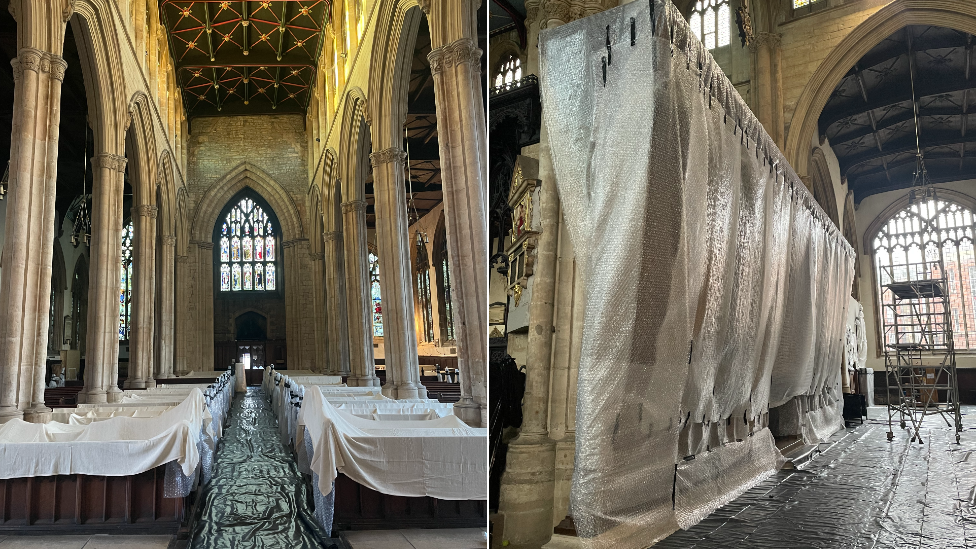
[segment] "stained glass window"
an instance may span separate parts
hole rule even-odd
[[[128,340],[130,332],[132,285],[132,255],[133,233],[133,224],[130,222],[127,226],[123,227],[121,244],[122,250],[120,285],[119,322],[119,340]]]
[[[910,205],[892,216],[874,238],[873,247],[879,298],[882,314],[886,317],[882,324],[895,324],[894,307],[883,305],[893,303],[892,293],[884,288],[894,276],[895,281],[920,279],[926,270],[933,276],[939,275],[932,263],[941,260],[949,285],[950,310],[953,320],[953,338],[955,350],[976,349],[976,261],[973,242],[976,218],[968,208],[940,199],[928,199]],[[899,324],[922,323],[921,317],[899,314]],[[892,334],[882,334],[886,344],[894,343]]]
[[[237,291],[276,290],[275,263],[276,231],[267,213],[250,198],[244,198],[231,209],[221,227],[220,244],[220,291]]]
[[[494,88],[510,89],[518,86],[522,76],[522,71],[519,58],[514,56],[510,56],[499,68],[494,79]]]
[[[369,264],[370,292],[372,303],[372,313],[373,335],[379,337],[383,336],[383,324],[381,298],[381,292],[378,259],[376,255],[371,252],[368,254]]]
[[[688,23],[696,37],[704,44],[707,49],[713,49],[730,45],[731,21],[729,0],[697,0],[694,6]]]
[[[419,339],[422,341],[431,342],[434,340],[430,282],[429,263],[428,254],[425,235],[417,234],[417,241],[416,279],[417,295],[421,315],[421,331]]]

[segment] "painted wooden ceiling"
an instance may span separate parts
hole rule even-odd
[[[255,0],[237,1],[213,0],[163,0],[160,4],[162,21],[166,29],[188,117],[272,113],[305,113],[308,105],[331,8],[331,0]]]

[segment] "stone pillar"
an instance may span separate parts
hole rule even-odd
[[[341,231],[323,232],[324,248],[324,259],[327,321],[330,356],[327,373],[335,375],[346,375],[350,373],[349,366],[349,341],[345,294],[345,285],[343,239]]]
[[[314,360],[314,371],[321,373],[331,372],[331,359],[329,351],[329,344],[326,315],[326,292],[324,267],[323,263],[324,253],[310,253],[312,278],[314,332],[315,353]]]
[[[284,271],[280,279],[284,283],[287,362],[287,367],[292,370],[305,369],[303,365],[304,359],[302,346],[304,342],[301,332],[302,328],[301,310],[305,305],[301,301],[299,249],[299,240],[290,240],[282,243]]]
[[[189,276],[189,257],[185,255],[179,255],[176,260],[175,288],[176,296],[174,311],[174,328],[175,360],[174,369],[176,374],[180,376],[185,375],[191,371],[187,363],[188,337],[190,318],[187,300],[187,287],[190,283]]]
[[[199,345],[199,371],[214,371],[214,309],[213,242],[197,242],[198,252],[199,270],[198,282],[200,286],[201,303],[197,304],[200,331],[198,335]],[[220,367],[225,368],[225,364]]]
[[[11,141],[9,193],[5,226],[4,275],[0,280],[0,423],[16,417],[34,421],[43,421],[51,411],[43,405],[43,382],[46,369],[46,348],[47,344],[54,215],[54,205],[60,113],[60,93],[66,63],[58,56],[30,48],[23,48],[12,62],[15,86]]]
[[[480,61],[482,52],[473,38],[462,38],[452,43],[436,48],[428,55],[434,81],[440,161],[445,213],[445,226],[452,280],[452,293],[462,397],[454,409],[469,424],[487,426],[487,399],[486,376],[488,326],[487,317],[487,242],[486,189],[485,177],[487,157],[485,117],[481,89]]]
[[[140,389],[155,386],[153,375],[155,316],[155,283],[156,219],[158,207],[144,204],[132,208],[135,241],[133,245],[133,269],[132,326],[130,336],[130,350],[129,375],[125,382],[125,389]]]
[[[398,148],[391,148],[370,154],[373,168],[377,242],[382,294],[384,333],[385,362],[387,371],[387,385],[392,385],[390,392],[395,399],[426,398],[426,390],[420,381],[414,309],[413,278],[411,266],[410,243],[408,227],[404,164],[406,153]]]
[[[92,166],[94,180],[92,194],[92,235],[90,251],[89,300],[88,309],[86,365],[84,377],[85,389],[79,394],[85,403],[116,402],[121,393],[118,387],[119,319],[119,307],[121,260],[122,197],[126,157],[110,153],[101,153],[92,158]]]
[[[754,81],[755,99],[753,103],[757,109],[757,118],[780,148],[785,146],[782,81],[780,73],[781,51],[781,37],[778,33],[758,32],[749,46],[754,55]]]
[[[161,240],[161,255],[157,290],[159,311],[159,332],[156,339],[157,343],[156,350],[158,367],[157,372],[157,378],[169,378],[174,377],[174,296],[175,246],[176,238],[172,236],[164,236]]]
[[[345,268],[349,361],[350,372],[348,382],[352,386],[379,386],[379,380],[375,374],[372,333],[371,310],[372,301],[370,297],[365,217],[366,203],[365,199],[342,203],[344,246],[344,264]]]

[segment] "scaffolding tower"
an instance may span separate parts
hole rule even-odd
[[[889,432],[888,441],[894,438],[893,424],[897,415],[901,429],[909,428],[913,441],[923,443],[920,431],[925,416],[940,415],[949,427],[955,427],[957,444],[962,428],[947,276],[940,259],[881,267],[883,296],[882,303],[883,338],[886,370]]]

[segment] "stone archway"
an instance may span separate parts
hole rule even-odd
[[[944,0],[936,2],[929,0],[896,0],[880,9],[851,31],[831,52],[813,74],[796,103],[785,147],[784,154],[799,176],[809,176],[811,167],[811,152],[809,144],[816,133],[819,118],[832,93],[850,68],[876,45],[903,27],[911,25],[928,25],[945,27],[976,35],[976,4],[967,0]]]

